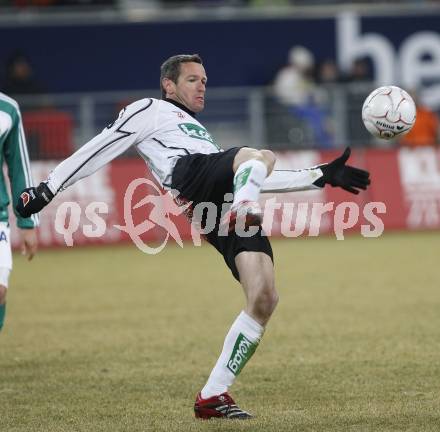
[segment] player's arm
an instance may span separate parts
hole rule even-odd
[[[33,258],[37,250],[38,246],[38,240],[37,236],[36,229],[19,229],[20,235],[20,239],[21,251],[22,255],[26,256],[29,261]]]
[[[11,188],[12,201],[14,212],[17,218],[17,227],[24,230],[30,230],[38,226],[39,220],[37,214],[29,218],[24,218],[17,212],[16,207],[19,201],[21,190],[33,187],[33,181],[25,136],[22,123],[20,111],[17,109],[11,113],[11,127],[4,144],[4,152]]]
[[[277,192],[288,192],[306,190],[311,190],[324,187],[327,183],[334,187],[340,187],[347,191],[355,194],[359,194],[359,189],[364,190],[370,185],[369,172],[346,164],[351,152],[350,148],[347,148],[341,156],[329,163],[306,169],[300,170],[274,170],[271,175],[266,178],[262,188],[262,193]]]
[[[89,176],[121,154],[130,147],[136,144],[147,134],[153,123],[151,111],[153,111],[151,99],[145,99],[134,103],[121,111],[117,120],[105,128],[101,133],[85,144],[77,151],[58,165],[50,174],[47,180],[41,183],[35,188],[26,189],[22,192],[16,209],[24,218],[38,212],[48,204],[56,194],[83,178]]]

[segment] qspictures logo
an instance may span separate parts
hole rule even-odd
[[[131,182],[127,189],[124,198],[124,217],[125,225],[115,225],[115,228],[127,233],[135,244],[142,252],[150,254],[157,254],[165,247],[170,237],[172,237],[180,247],[184,246],[178,228],[169,216],[177,216],[185,212],[191,204],[189,203],[178,206],[173,199],[171,194],[163,194],[157,185],[151,181],[145,178],[140,178]],[[156,227],[164,229],[166,235],[161,244],[156,247],[151,247],[142,240],[141,235]],[[151,204],[152,208],[147,218],[140,224],[135,226],[133,221],[132,210],[140,208],[147,204]],[[135,190],[141,185],[148,186],[154,193],[148,195],[134,205],[132,203]]]
[[[219,237],[229,235],[230,210],[233,194],[229,193],[225,194],[223,203],[219,206],[212,202],[202,202],[195,204],[182,199],[177,191],[164,192],[153,182],[145,178],[137,178],[130,183],[124,195],[124,224],[114,224],[108,225],[104,217],[110,213],[109,206],[104,202],[93,202],[88,204],[84,214],[91,223],[83,226],[83,236],[101,238],[110,230],[127,233],[135,245],[143,252],[149,254],[156,254],[162,251],[171,237],[182,248],[183,243],[178,226],[173,218],[184,214],[190,221],[190,236],[194,246],[201,246],[203,237],[216,230]],[[361,206],[354,202],[343,202],[336,205],[334,202],[277,202],[277,197],[265,200],[263,211],[262,236],[280,235],[284,237],[297,237],[301,235],[319,236],[322,226],[332,219],[331,225],[337,240],[344,240],[344,232],[358,226],[363,237],[378,237],[384,232],[384,224],[379,215],[387,212],[384,202],[368,202]],[[62,235],[67,246],[73,246],[73,235],[80,227],[81,208],[77,202],[63,202],[57,209],[55,219],[55,231]],[[246,228],[242,219],[236,221],[234,232],[238,237],[250,237],[258,233],[261,227],[251,226]],[[166,235],[157,239],[154,247],[147,244],[144,239],[155,237],[144,235],[158,229]],[[135,191],[138,187],[148,191],[142,198],[134,200]],[[139,224],[134,223],[133,214],[138,211],[143,211],[143,219]],[[224,223],[225,216],[229,216],[228,222]],[[359,224],[360,218],[365,222]],[[158,239],[162,242],[157,245]]]

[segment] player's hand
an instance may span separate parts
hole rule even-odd
[[[26,256],[29,261],[33,258],[37,250],[38,246],[37,234],[35,229],[20,229],[21,239],[21,251],[22,255]]]
[[[39,212],[53,199],[54,195],[50,190],[46,183],[42,182],[37,187],[33,187],[24,189],[20,195],[16,209],[20,216],[26,218],[31,216],[31,215]]]
[[[348,146],[342,155],[328,164],[320,165],[319,167],[323,173],[323,176],[313,183],[316,185],[322,187],[326,184],[329,184],[334,187],[340,187],[345,190],[354,194],[358,194],[361,189],[365,191],[370,183],[369,175],[370,176],[369,172],[352,166],[346,165],[346,163],[351,154],[351,150]]]

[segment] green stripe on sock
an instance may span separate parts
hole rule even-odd
[[[248,167],[239,172],[237,172],[237,173],[234,180],[234,192],[236,192],[240,189],[247,183],[252,167]]]
[[[0,304],[0,330],[2,329],[4,322],[6,311],[6,304]]]
[[[227,364],[227,368],[236,376],[239,374],[247,362],[251,357],[255,351],[259,343],[254,343],[249,340],[246,336],[240,333],[237,339],[235,344],[230,358]]]

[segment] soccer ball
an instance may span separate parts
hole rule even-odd
[[[367,130],[374,136],[383,139],[391,139],[408,133],[414,124],[416,119],[416,107],[414,102],[410,95],[404,90],[395,86],[385,86],[376,89],[367,96],[362,108],[362,119]]]

